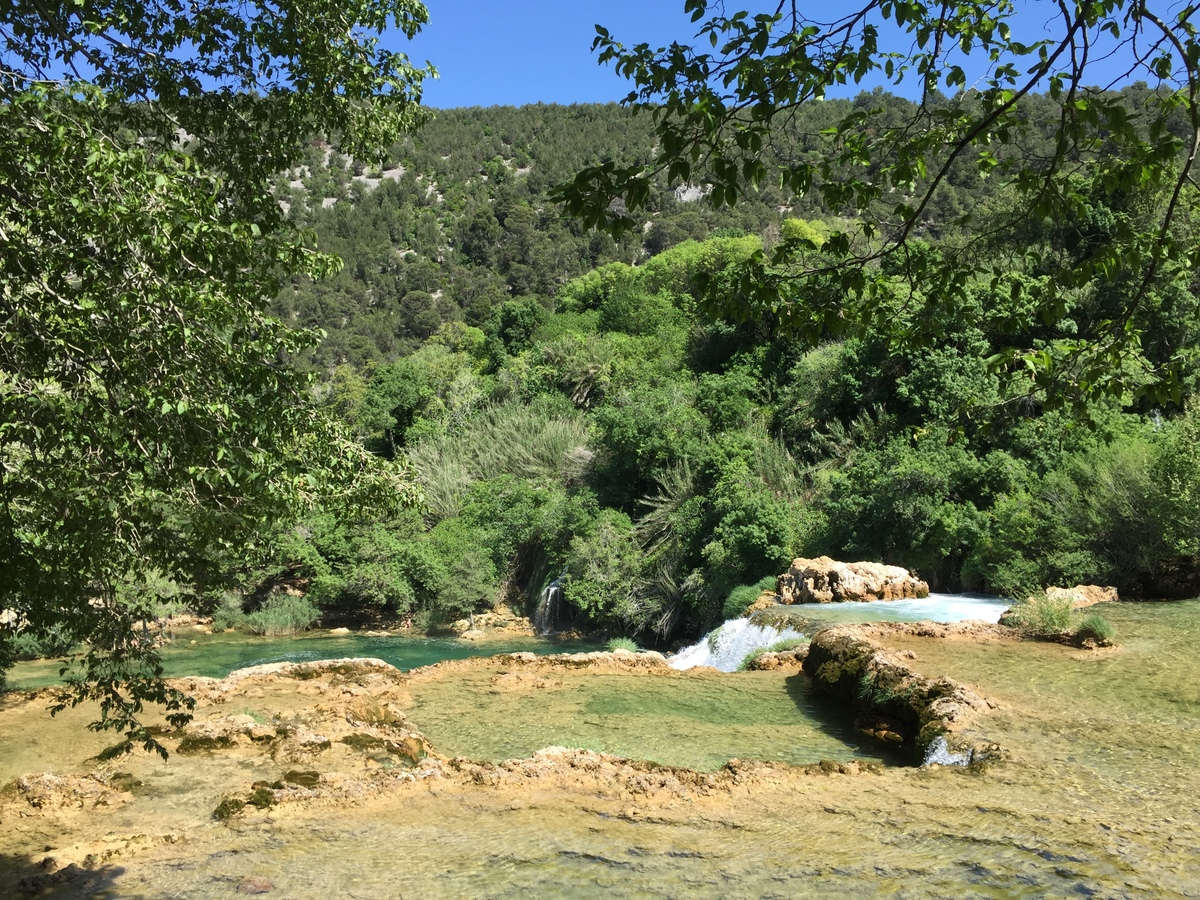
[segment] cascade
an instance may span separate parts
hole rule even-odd
[[[563,592],[562,585],[563,580],[561,576],[552,581],[544,587],[539,597],[539,602],[533,618],[533,626],[540,634],[549,634],[558,623]]]
[[[736,671],[746,657],[757,649],[766,648],[784,639],[803,639],[807,636],[790,626],[755,625],[747,617],[727,621],[695,644],[685,648],[668,659],[669,664],[676,669],[683,670],[698,666],[708,666],[727,672]]]
[[[948,766],[968,766],[971,761],[971,754],[967,752],[957,753],[950,750],[945,736],[938,735],[927,749],[922,765],[926,767],[933,765]]]

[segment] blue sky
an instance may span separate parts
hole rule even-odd
[[[690,43],[698,27],[683,12],[684,0],[426,0],[431,22],[414,42],[389,36],[384,39],[390,47],[407,53],[416,62],[431,61],[439,70],[441,79],[426,83],[424,105],[437,108],[501,104],[597,102],[622,100],[632,86],[609,68],[599,66],[591,49],[597,23],[607,26],[615,38],[630,46],[644,41],[657,48],[676,40]],[[1014,28],[1029,43],[1047,37],[1047,25],[1055,34],[1062,26],[1054,20],[1052,5],[1044,0],[1018,0]],[[809,13],[834,18],[853,5],[845,0],[804,0],[803,6]],[[769,0],[743,0],[729,4],[729,8],[774,9]],[[881,81],[881,77],[836,93],[850,96]],[[916,89],[915,80],[890,89],[897,94]],[[982,60],[966,66],[969,78],[976,77]],[[1096,78],[1103,77],[1107,63],[1101,59],[1094,72]]]
[[[479,105],[616,101],[624,97],[631,87],[608,67],[599,67],[590,49],[597,23],[607,26],[616,38],[630,45],[643,41],[659,46],[674,40],[690,39],[696,28],[683,13],[683,0],[426,0],[431,22],[414,42],[397,41],[393,48],[406,52],[417,62],[431,61],[440,70],[440,80],[426,83],[425,105],[442,108]]]

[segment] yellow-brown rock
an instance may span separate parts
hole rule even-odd
[[[814,559],[796,558],[788,571],[778,578],[779,601],[785,604],[891,600],[926,597],[929,592],[929,585],[901,567],[869,562],[844,563],[823,556]]]
[[[1070,599],[1072,603],[1072,609],[1080,609],[1107,602],[1117,602],[1119,598],[1117,588],[1109,586],[1087,585],[1077,585],[1069,588],[1050,587],[1046,589],[1046,596],[1052,600]]]

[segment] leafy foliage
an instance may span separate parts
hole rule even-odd
[[[756,14],[701,0],[686,0],[684,7],[699,24],[695,45],[626,47],[597,25],[599,59],[635,83],[625,102],[652,115],[659,146],[652,161],[594,163],[557,189],[554,197],[588,225],[618,236],[637,226],[637,213],[651,204],[658,179],[699,188],[713,208],[732,206],[773,183],[818,200],[826,215],[844,220],[826,236],[791,227],[772,252],[759,252],[704,291],[708,306],[743,320],[761,316],[811,342],[852,329],[878,332],[896,347],[930,346],[982,285],[993,298],[985,319],[1009,330],[1056,326],[1053,340],[1031,346],[1015,344],[987,359],[988,369],[1056,404],[1119,395],[1131,389],[1177,399],[1184,356],[1145,356],[1145,320],[1167,284],[1194,268],[1197,246],[1188,211],[1195,201],[1192,175],[1200,131],[1200,44],[1195,7],[1133,0],[1095,0],[1054,6],[1056,30],[1047,36],[1039,15],[1020,15],[1011,1],[947,3],[869,0],[825,17],[808,18],[797,3]],[[817,103],[839,88],[869,80],[917,90],[920,100],[909,104],[878,89],[847,104]],[[1119,286],[1101,312],[1077,330],[1071,311],[1099,280]],[[960,205],[958,189],[985,181],[994,200],[978,211]],[[1006,245],[1015,264],[978,266],[978,249],[982,242]],[[1093,77],[1110,84],[1113,67],[1126,79],[1146,78],[1124,93],[1087,86]],[[916,240],[924,235],[942,239],[935,253]]]
[[[270,192],[269,176],[293,160],[318,120],[337,130],[346,146],[365,153],[413,123],[422,75],[355,25],[378,32],[390,18],[411,35],[425,19],[424,7],[410,0],[329,8],[302,2],[283,16],[264,4],[129,4],[118,1],[54,7],[39,3],[8,4],[0,14],[0,41],[6,63],[0,82],[0,554],[5,560],[0,609],[36,639],[60,629],[89,645],[58,706],[98,700],[102,717],[93,727],[124,731],[123,750],[135,743],[164,752],[138,719],[146,703],[162,704],[172,726],[187,721],[191,700],[165,684],[152,643],[131,630],[150,600],[120,589],[151,572],[203,586],[218,556],[253,556],[257,537],[271,522],[294,519],[321,498],[332,507],[396,509],[416,502],[420,495],[405,467],[380,462],[306,401],[308,381],[287,365],[315,336],[293,331],[265,312],[271,298],[294,276],[320,277],[337,268],[285,222]],[[63,70],[75,73],[71,82],[52,80]]]
[[[305,631],[316,622],[320,614],[309,598],[280,593],[273,595],[258,609],[246,616],[245,626],[251,633],[266,636],[276,636],[291,635]]]

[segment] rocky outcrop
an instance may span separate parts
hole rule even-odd
[[[891,600],[926,597],[929,593],[929,585],[901,567],[869,562],[843,563],[824,556],[813,559],[798,558],[793,561],[791,568],[778,578],[778,594],[782,604]]]
[[[809,650],[807,645],[802,645],[792,649],[775,652],[767,651],[755,655],[747,662],[746,669],[750,671],[773,671],[780,670],[785,671],[800,670]]]
[[[850,706],[862,732],[893,745],[917,762],[977,762],[1000,755],[999,749],[968,730],[976,716],[994,705],[968,688],[948,678],[931,679],[917,674],[904,663],[910,655],[892,651],[864,635],[864,628],[852,625],[827,628],[814,635],[803,668],[818,688]]]
[[[1080,609],[1107,602],[1117,602],[1119,598],[1117,588],[1109,586],[1085,585],[1078,585],[1068,588],[1050,587],[1046,589],[1046,596],[1052,600],[1071,599],[1072,609]]]
[[[528,617],[515,614],[505,606],[501,605],[492,611],[475,614],[469,618],[456,621],[449,626],[450,631],[467,640],[481,640],[491,637],[530,636],[537,633]]]
[[[22,809],[17,815],[26,815],[33,810],[40,811],[115,809],[126,804],[132,799],[130,778],[126,775],[105,776],[96,774],[72,774],[32,773],[20,776],[0,790],[0,805],[15,804]]]

